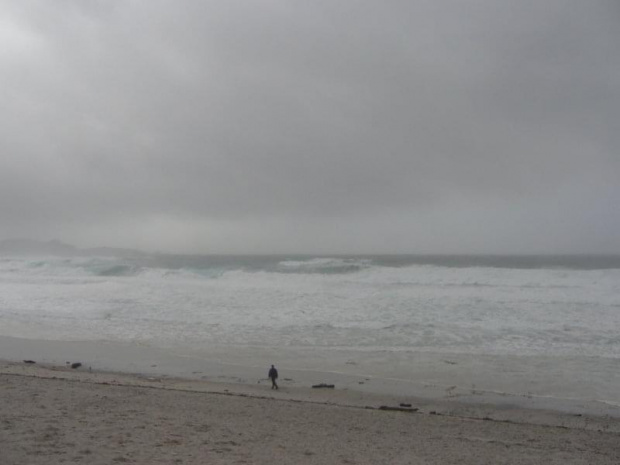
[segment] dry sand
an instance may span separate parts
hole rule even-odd
[[[254,386],[233,385],[176,379],[154,379],[136,375],[94,372],[58,367],[0,362],[0,465],[24,465],[72,463],[97,464],[131,463],[142,464],[456,464],[620,464],[620,419],[607,417],[587,417],[550,412],[465,405],[452,402],[430,404],[418,399],[391,398],[338,390],[313,390],[283,386],[279,391],[271,391],[266,383]],[[380,405],[397,406],[403,401],[412,402],[416,412],[378,410]]]

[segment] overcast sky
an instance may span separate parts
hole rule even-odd
[[[168,1],[0,0],[0,238],[59,239],[80,246],[119,246],[173,252],[220,253],[378,253],[620,253],[620,2],[613,0],[414,1],[410,0],[224,0]]]

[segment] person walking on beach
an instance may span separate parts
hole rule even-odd
[[[271,365],[271,369],[269,371],[268,376],[271,380],[272,381],[272,385],[271,389],[279,389],[276,380],[278,377],[278,372],[274,365]]]

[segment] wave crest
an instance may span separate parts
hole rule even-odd
[[[314,258],[305,260],[288,260],[279,262],[276,268],[278,272],[291,273],[308,273],[331,274],[353,273],[368,268],[372,266],[372,261],[368,259],[331,258],[330,258]]]

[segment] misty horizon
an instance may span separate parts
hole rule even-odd
[[[79,247],[57,239],[39,241],[25,238],[0,239],[0,255],[5,257],[26,255],[39,257],[47,255],[55,256],[107,256],[119,258],[144,258],[149,256],[190,257],[213,257],[300,258],[311,259],[323,257],[344,258],[392,258],[397,260],[395,264],[402,258],[404,265],[410,260],[428,260],[428,264],[440,264],[444,263],[448,266],[505,266],[509,267],[564,266],[595,269],[620,268],[620,254],[590,254],[584,253],[562,254],[486,254],[466,253],[462,254],[432,253],[342,253],[338,252],[321,254],[306,252],[279,252],[270,254],[242,253],[180,253],[132,248],[112,247],[102,244],[86,247]]]

